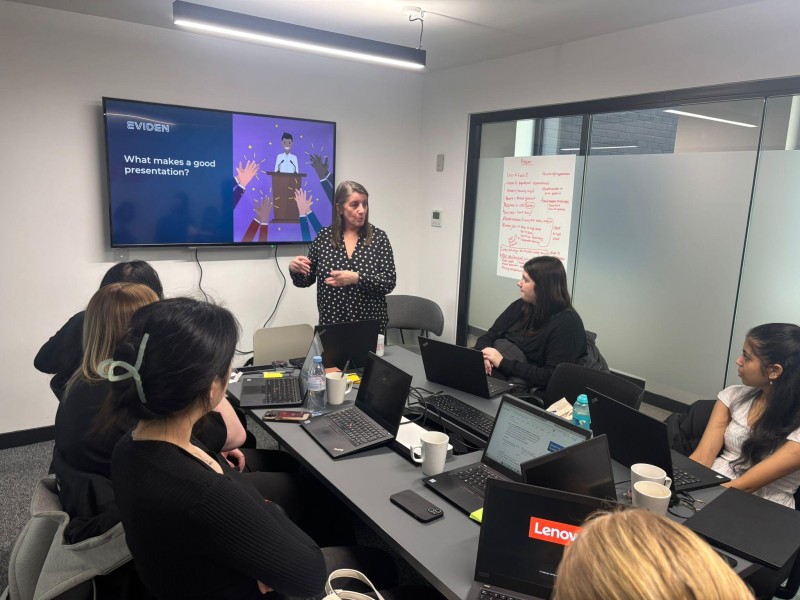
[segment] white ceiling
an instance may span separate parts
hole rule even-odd
[[[420,33],[419,23],[410,23],[401,10],[404,5],[417,5],[425,11],[423,47],[427,52],[428,70],[443,69],[521,53],[646,25],[747,4],[755,4],[764,0],[189,0],[204,5],[316,28],[408,46],[417,47]],[[8,0],[17,2],[172,29],[172,0]]]

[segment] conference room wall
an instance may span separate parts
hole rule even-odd
[[[398,274],[397,292],[417,294],[418,243],[407,234],[417,225],[418,169],[422,80],[418,74],[187,33],[0,1],[0,192],[6,217],[0,222],[2,298],[0,302],[0,349],[3,398],[0,402],[0,433],[52,425],[57,404],[48,386],[49,377],[34,370],[32,363],[38,348],[74,313],[81,310],[114,260],[108,240],[101,96],[107,96],[240,111],[323,119],[337,122],[337,180],[349,178],[363,182],[371,194],[371,219],[388,233],[394,247]],[[279,248],[279,270],[272,259],[273,249],[200,249],[204,290],[233,310],[243,328],[240,348],[252,349],[252,332],[266,320],[275,305],[289,259],[303,250],[302,245]],[[130,249],[128,257],[151,261],[162,277],[167,295],[198,295],[199,271],[188,249]],[[289,282],[272,325],[317,321],[315,291],[296,289]]]
[[[442,229],[423,228],[419,242],[426,248],[438,248],[437,264],[458,264],[460,254],[469,114],[521,107],[540,106],[718,84],[797,75],[799,71],[795,57],[800,49],[796,28],[800,20],[800,4],[792,0],[767,0],[759,3],[633,29],[506,58],[427,74],[423,88],[422,200],[422,215],[434,207],[442,208],[445,219]],[[429,291],[445,312],[445,338],[455,339],[459,271],[450,268],[421,270],[419,288]],[[435,172],[435,155],[445,153],[445,171]]]

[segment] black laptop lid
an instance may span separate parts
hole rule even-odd
[[[785,566],[797,550],[800,533],[800,512],[749,493],[733,488],[729,488],[683,523],[684,525],[701,535],[714,545],[750,560],[777,570]]]
[[[500,480],[488,480],[475,571],[476,581],[543,598],[550,597],[555,581],[555,575],[565,547],[574,539],[586,517],[598,509],[611,508],[615,505],[596,498]]]
[[[586,392],[589,398],[592,431],[597,435],[606,434],[611,458],[628,468],[635,463],[648,463],[662,468],[670,478],[674,480],[671,453],[668,438],[667,428],[665,424],[628,406],[616,401],[601,393],[587,388]]]
[[[478,395],[487,396],[488,390],[485,368],[481,352],[476,350],[419,336],[419,345],[426,377],[430,381]]]
[[[487,446],[484,451],[481,462],[516,481],[522,481],[521,465],[525,462],[543,455],[581,442],[592,436],[590,432],[544,410],[506,394],[502,399]]]
[[[361,369],[365,367],[368,353],[376,350],[378,336],[381,332],[381,323],[376,320],[354,322],[315,326],[315,331],[319,336],[323,350],[323,363],[326,368],[334,368],[343,369],[349,359],[351,368]]]
[[[393,436],[397,435],[402,415],[413,377],[373,353],[369,353],[366,365],[354,405],[378,423]]]
[[[588,440],[526,462],[522,466],[523,483],[598,498],[616,501],[616,490],[606,434]]]

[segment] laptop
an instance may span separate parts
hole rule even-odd
[[[480,462],[447,471],[437,476],[423,478],[423,483],[468,514],[483,507],[486,480],[493,479],[522,482],[521,464],[529,460],[584,441],[591,436],[591,432],[563,419],[509,395],[504,395],[487,445]]]
[[[294,376],[264,377],[264,371],[259,370],[255,372],[244,373],[242,377],[242,386],[239,400],[241,407],[252,408],[273,408],[298,407],[303,404],[307,392],[305,383],[299,375]],[[303,369],[310,368],[314,356],[321,353],[321,343],[319,338],[315,333],[304,360]]]
[[[616,401],[587,387],[586,392],[589,399],[592,430],[597,435],[605,434],[608,438],[608,442],[611,458],[628,468],[634,463],[648,463],[662,468],[673,481],[673,491],[678,492],[686,492],[716,486],[731,480],[730,479],[674,451],[670,447],[666,424],[658,420]]]
[[[617,501],[616,490],[610,456],[607,435],[602,435],[525,462],[521,466],[523,483],[612,501]]]
[[[474,581],[466,600],[486,600],[498,598],[509,600],[545,600],[551,597],[558,567],[561,561],[564,549],[579,532],[583,523],[590,514],[598,510],[615,508],[615,504],[596,498],[517,483],[493,480],[487,487],[485,504],[477,554]],[[551,533],[559,529],[557,538]]]
[[[800,537],[800,512],[749,493],[730,487],[683,523],[715,546],[775,570],[780,570],[790,561],[797,551],[797,541]]]
[[[315,332],[321,341],[323,364],[325,368],[337,368],[343,371],[349,360],[348,370],[352,369],[361,372],[366,366],[368,353],[376,351],[378,336],[381,332],[381,323],[377,320],[364,321],[323,325],[316,325]]]
[[[426,377],[429,381],[437,383],[484,398],[493,398],[512,390],[515,386],[507,381],[486,376],[482,352],[472,349],[419,336],[418,340]]]
[[[369,353],[363,376],[354,405],[304,421],[301,425],[326,451],[334,459],[387,444],[397,435],[402,415],[410,389],[412,376],[399,369],[373,353]]]

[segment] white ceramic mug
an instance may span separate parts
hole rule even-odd
[[[383,334],[379,334],[377,338],[376,351],[376,356],[384,356],[385,337]]]
[[[668,487],[652,481],[639,481],[633,485],[632,496],[632,503],[634,507],[642,508],[661,515],[666,515],[668,509],[671,496],[671,492]]]
[[[410,445],[411,457],[414,462],[422,464],[422,472],[427,476],[437,475],[443,472],[446,458],[449,441],[449,437],[443,433],[435,431],[427,431],[420,436],[420,444]]]
[[[657,466],[645,463],[639,463],[631,465],[631,485],[633,486],[640,481],[651,481],[663,485],[668,488],[671,487],[672,481],[664,470]]]
[[[344,373],[338,372],[326,374],[326,383],[327,403],[331,405],[337,405],[342,404],[344,400],[344,396],[352,390],[353,384]]]

